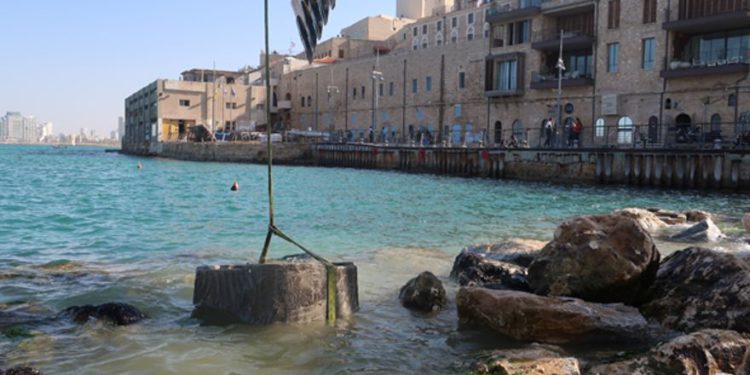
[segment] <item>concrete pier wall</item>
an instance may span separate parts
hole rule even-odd
[[[458,176],[563,183],[600,184],[616,184],[684,189],[750,191],[750,153],[746,150],[729,151],[719,150],[615,150],[611,149],[593,150],[561,150],[450,148],[433,148],[373,146],[367,145],[317,145],[314,149],[315,164],[320,166],[365,168],[451,175]]]
[[[268,158],[266,144],[256,143],[159,143],[151,146],[151,155],[173,159],[195,161],[229,162],[252,163],[266,163]],[[309,165],[313,163],[312,150],[312,144],[296,143],[280,143],[273,145],[273,156],[275,164],[297,165]]]

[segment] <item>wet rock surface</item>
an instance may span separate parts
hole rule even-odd
[[[665,259],[660,268],[656,279],[646,296],[640,310],[648,319],[653,319],[670,328],[688,332],[708,328],[736,330],[742,332],[750,332],[750,266],[742,260],[731,254],[722,253],[702,248],[690,248],[675,253]]]
[[[743,367],[748,365],[745,360],[750,352],[750,339],[734,331],[712,330],[706,330],[675,338],[667,343],[654,348],[645,354],[629,360],[596,366],[587,371],[588,374],[597,375],[665,374],[703,375],[708,374],[733,374],[744,375],[748,374]]]
[[[63,313],[71,317],[76,323],[83,324],[87,322],[92,318],[107,321],[118,326],[125,326],[137,323],[147,318],[145,314],[133,306],[125,303],[107,303],[96,306],[91,305],[77,306],[73,306],[65,309]]]
[[[688,222],[691,223],[699,222],[705,220],[709,220],[709,219],[713,220],[713,215],[709,212],[698,210],[689,210],[682,213],[685,215]]]
[[[415,278],[407,282],[401,289],[399,294],[399,298],[403,306],[407,308],[424,312],[432,312],[440,310],[447,305],[447,301],[446,292],[441,282],[435,275],[430,272],[424,272]]]
[[[17,367],[5,370],[0,369],[0,375],[44,375],[41,371],[34,369],[30,367]]]
[[[650,233],[656,233],[666,227],[668,225],[655,214],[647,209],[637,208],[624,208],[614,212],[615,215],[619,215],[631,218],[635,220],[645,229]]]
[[[486,354],[472,365],[473,373],[480,374],[546,375],[552,374],[563,375],[580,375],[579,361],[576,358],[566,357],[561,349],[553,346],[534,344],[529,347],[522,349],[500,350]]]
[[[668,210],[656,208],[648,208],[647,210],[653,213],[655,216],[668,225],[678,225],[687,223],[688,219],[686,214]]]
[[[537,256],[528,269],[528,280],[532,291],[537,294],[552,296],[570,296],[594,302],[622,302],[628,304],[634,304],[653,282],[658,268],[660,256],[649,233],[634,219],[622,215],[581,216],[564,223],[556,230],[554,238]]]
[[[523,240],[512,240],[496,244],[474,245],[463,250],[456,258],[450,276],[462,286],[482,286],[495,289],[529,290],[528,282],[526,278],[526,268],[545,245],[543,241]]]
[[[618,342],[629,341],[637,342],[648,339],[648,323],[637,309],[620,304],[595,304],[572,298],[546,297],[515,291],[492,290],[484,288],[466,287],[459,290],[457,297],[458,314],[461,325],[487,327],[503,335],[517,340],[555,344],[571,343]]]
[[[724,236],[720,229],[717,227],[711,219],[706,219],[670,237],[670,240],[680,242],[716,242],[723,238]]]

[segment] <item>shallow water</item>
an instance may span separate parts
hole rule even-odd
[[[608,212],[621,207],[659,207],[678,210],[696,208],[724,215],[720,227],[730,234],[741,234],[737,217],[750,210],[748,196],[604,187],[564,186],[340,169],[280,167],[275,168],[277,225],[306,246],[335,261],[353,261],[359,266],[361,310],[352,320],[331,328],[324,325],[252,327],[202,327],[190,317],[195,266],[208,264],[255,261],[264,240],[266,222],[265,167],[253,165],[184,162],[145,158],[143,170],[136,170],[137,158],[105,153],[102,149],[0,146],[0,323],[44,319],[71,305],[123,301],[139,307],[153,318],[139,325],[118,328],[96,323],[76,327],[65,320],[49,319],[29,325],[35,337],[10,339],[0,336],[0,367],[29,363],[49,373],[213,374],[382,373],[447,373],[459,371],[481,350],[510,344],[487,333],[459,330],[454,306],[430,318],[411,313],[398,305],[398,288],[422,270],[430,270],[446,281],[452,302],[456,287],[446,280],[454,257],[467,244],[499,241],[516,237],[549,240],[560,221],[576,215]],[[278,258],[296,251],[275,239],[270,253]],[[748,251],[748,246],[738,242],[721,244],[726,251]],[[660,250],[665,254],[685,246],[660,242]],[[236,178],[242,190],[235,194],[228,189]]]

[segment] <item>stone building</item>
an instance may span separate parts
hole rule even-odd
[[[369,128],[374,128],[374,139],[405,140],[419,138],[456,144],[485,142],[490,145],[506,143],[512,138],[518,143],[541,147],[548,137],[543,128],[545,119],[552,118],[555,127],[550,142],[557,146],[568,146],[570,126],[576,117],[584,124],[579,143],[589,146],[632,146],[638,144],[669,146],[692,142],[733,141],[737,135],[750,130],[750,82],[748,78],[750,39],[750,0],[513,0],[477,1],[401,1],[397,9],[406,17],[419,17],[385,40],[365,45],[357,55],[345,55],[340,59],[320,59],[317,64],[284,74],[275,94],[288,100],[291,106],[285,119],[294,128],[341,131],[352,139],[369,138]],[[558,62],[562,38],[564,72],[559,75]],[[342,38],[338,45],[354,40]],[[338,56],[325,53],[318,58]],[[558,108],[558,83],[561,87]]]

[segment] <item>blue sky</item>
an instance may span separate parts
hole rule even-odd
[[[56,133],[74,133],[81,128],[94,129],[100,135],[107,135],[117,127],[117,118],[123,114],[124,98],[157,78],[177,78],[182,71],[195,67],[211,67],[215,60],[217,69],[235,70],[245,65],[257,65],[263,42],[263,0],[216,0],[208,1],[186,0],[0,0],[0,67],[3,73],[0,82],[0,111],[20,111],[27,115],[34,115],[41,121],[53,121]],[[395,0],[339,0],[326,28],[324,37],[336,36],[343,27],[369,15],[395,13]],[[293,40],[297,46],[294,52],[300,52],[301,48],[289,0],[269,0],[271,16],[271,49],[286,52]]]

